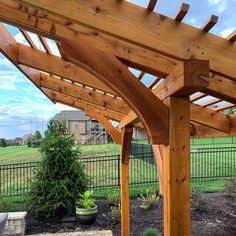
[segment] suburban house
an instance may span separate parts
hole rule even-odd
[[[108,143],[108,141],[112,139],[105,129],[102,124],[101,124],[96,120],[88,116],[86,116],[84,112],[79,110],[73,111],[75,110],[70,110],[72,111],[62,111],[59,113],[55,115],[54,119],[57,120],[64,120],[66,121],[67,129],[68,134],[74,135],[76,144],[101,144]],[[139,129],[134,129],[133,135],[133,139],[142,140],[147,139],[145,132]]]
[[[86,114],[82,111],[78,110],[79,111],[62,111],[55,116],[54,119],[57,120],[64,120],[66,121],[67,129],[68,134],[74,135],[76,144],[101,144],[108,143],[108,139],[110,138],[108,134],[102,125],[97,121],[90,117],[85,115]]]

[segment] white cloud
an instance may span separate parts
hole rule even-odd
[[[217,12],[220,13],[224,12],[227,8],[227,3],[228,5],[229,0],[208,0],[208,4],[211,6],[215,6]]]
[[[209,5],[215,5],[221,2],[223,0],[208,0]]]

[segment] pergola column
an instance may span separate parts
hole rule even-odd
[[[163,145],[164,182],[164,236],[173,235],[190,235],[190,124],[190,112],[189,97],[170,97],[165,101],[169,106],[169,145]]]
[[[126,126],[121,129],[121,148],[120,157],[121,165],[120,163],[121,169],[120,167],[121,185],[121,234],[122,236],[126,236],[130,235],[130,212],[129,191],[129,161],[130,155],[131,143],[133,131],[133,127],[131,126]]]

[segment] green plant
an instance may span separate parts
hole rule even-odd
[[[153,228],[149,227],[151,228],[146,228],[142,235],[143,236],[158,236],[161,234],[156,230],[158,229]]]
[[[226,180],[224,188],[224,191],[229,197],[236,193],[236,177],[228,180]]]
[[[80,195],[84,193],[87,188],[87,186],[89,179],[84,170],[84,166],[81,162],[77,160],[79,153],[78,147],[74,149],[74,137],[66,134],[66,125],[64,121],[49,120],[48,127],[41,145],[40,150],[42,154],[42,160],[38,166],[33,181],[32,179],[31,189],[29,193],[28,207],[31,212],[38,216],[53,217],[63,215],[70,215],[75,213],[76,202]]]
[[[114,190],[108,194],[107,199],[108,199],[108,203],[113,206],[118,206],[120,204],[120,200],[121,196],[120,198],[120,193],[119,189],[116,189]]]
[[[146,189],[146,193],[145,197],[142,193],[141,196],[140,200],[141,200],[140,208],[145,209],[149,209],[154,203],[158,202],[159,198],[159,197],[156,192],[151,191],[148,189]]]
[[[34,137],[36,141],[41,141],[42,140],[42,136],[40,132],[41,131],[36,130],[38,131],[35,131]]]
[[[3,138],[1,138],[0,141],[0,147],[4,147],[2,148],[7,147],[7,143],[5,139]]]
[[[120,204],[116,206],[112,206],[111,209],[111,216],[114,223],[116,223],[120,222],[121,218],[121,211]]]
[[[29,147],[32,147],[32,143],[30,139],[29,139],[27,143],[28,148]]]
[[[77,203],[77,206],[82,208],[89,209],[95,206],[95,199],[91,198],[93,194],[93,191],[85,191],[84,194],[80,194],[80,198]]]
[[[209,207],[205,197],[204,196],[204,195],[200,190],[195,188],[195,189],[192,190],[191,197],[191,208],[196,211],[204,212],[208,211]]]
[[[13,210],[14,209],[14,205],[12,201],[10,201],[7,197],[0,195],[0,212],[8,212]]]

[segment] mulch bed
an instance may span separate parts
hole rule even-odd
[[[209,209],[205,212],[192,211],[192,235],[220,235],[229,236],[236,235],[236,198],[228,197],[221,193],[209,193],[204,195],[207,200],[207,202]],[[57,232],[66,232],[75,231],[111,229],[114,236],[120,235],[120,223],[114,223],[111,218],[109,203],[105,200],[98,200],[97,203],[99,211],[99,214],[95,223],[91,226],[83,226],[76,222],[62,222],[62,219],[48,220],[37,219],[28,214],[26,220],[27,225],[26,234],[32,234],[48,232],[50,233]],[[131,235],[139,236],[148,227],[152,227],[157,228],[160,233],[163,234],[163,200],[161,199],[152,207],[150,209],[146,210],[140,208],[140,199],[131,199]]]

